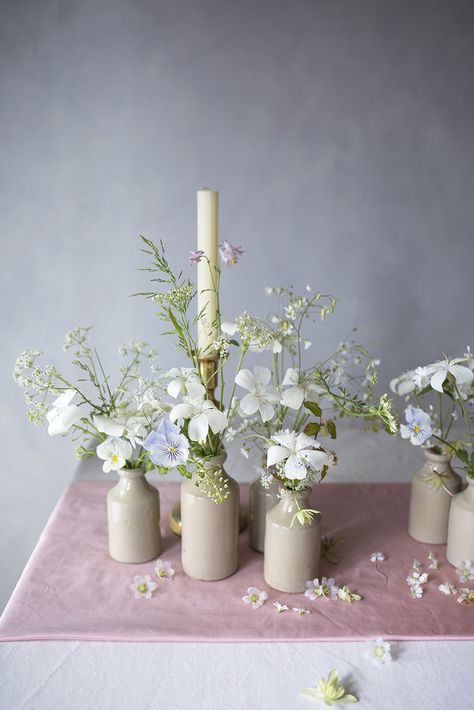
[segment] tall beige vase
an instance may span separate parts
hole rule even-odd
[[[210,460],[205,466],[211,469],[221,470],[228,487],[228,495],[224,503],[215,503],[202,491],[197,487],[195,478],[183,482],[181,486],[182,556],[183,571],[192,578],[207,581],[213,581],[229,577],[236,571],[238,564],[239,520],[239,487],[236,481],[226,474],[223,468],[226,457],[225,453]]]
[[[266,583],[274,589],[284,592],[300,593],[306,591],[306,582],[318,576],[320,549],[320,514],[316,514],[311,523],[302,526],[297,520],[291,525],[293,519],[298,510],[298,505],[302,509],[309,508],[309,491],[294,494],[289,491],[281,490],[281,500],[271,510],[267,511],[264,552],[264,578]],[[299,504],[295,502],[295,495]]]
[[[259,477],[250,485],[249,492],[248,526],[249,542],[249,546],[255,550],[260,552],[264,552],[264,546],[266,519],[267,512],[277,504],[278,500],[279,489],[282,485],[276,479],[272,478],[268,488],[264,488]]]
[[[447,559],[451,564],[456,565],[460,562],[470,560],[474,561],[474,479],[467,476],[467,486],[463,491],[458,493],[452,498],[449,519],[447,546]],[[470,586],[467,582],[465,586]]]
[[[436,544],[445,544],[447,540],[449,511],[451,503],[451,495],[442,487],[435,489],[429,482],[429,477],[435,474],[441,475],[444,486],[453,494],[457,493],[461,486],[461,479],[452,469],[450,465],[450,456],[435,453],[432,449],[425,450],[426,462],[415,474],[412,482],[408,531],[411,537],[423,543]]]
[[[147,481],[144,468],[136,469],[122,469],[118,471],[120,481],[108,492],[107,499],[108,527],[108,543],[110,556],[117,561],[129,563],[139,563],[151,560],[159,556],[161,545],[160,522],[160,500],[158,490]]]

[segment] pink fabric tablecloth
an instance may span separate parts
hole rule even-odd
[[[246,532],[240,536],[240,566],[235,576],[218,582],[206,583],[190,579],[181,571],[179,539],[170,533],[165,524],[169,508],[179,497],[179,484],[160,483],[163,542],[162,559],[169,559],[177,572],[173,581],[159,580],[157,589],[150,600],[134,598],[129,586],[135,574],[153,574],[154,562],[128,566],[114,561],[107,555],[106,494],[112,483],[83,481],[70,484],[53,513],[0,621],[0,640],[208,641],[294,641],[361,640],[382,636],[388,639],[474,639],[474,606],[458,604],[455,596],[446,596],[437,589],[440,582],[449,581],[459,586],[455,570],[445,559],[445,546],[430,546],[441,562],[440,571],[431,571],[425,594],[418,600],[411,598],[405,581],[413,559],[418,558],[426,564],[430,547],[412,540],[407,533],[409,486],[405,484],[322,484],[314,489],[312,503],[322,511],[323,534],[345,539],[336,551],[341,562],[334,566],[322,559],[320,574],[334,576],[341,587],[345,583],[364,597],[363,601],[351,604],[323,599],[312,602],[302,594],[283,594],[268,588],[263,579],[263,556],[248,548]],[[255,610],[240,600],[250,585],[268,590],[269,599],[263,606]],[[383,551],[388,558],[376,567],[368,558],[373,551]],[[272,601],[288,604],[290,611],[278,615]],[[301,606],[311,609],[311,615],[299,616],[290,609]],[[249,487],[241,486],[241,498],[246,501]]]

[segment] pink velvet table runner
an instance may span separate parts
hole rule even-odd
[[[0,621],[0,640],[208,641],[246,642],[251,641],[327,641],[362,640],[382,636],[387,639],[474,639],[474,606],[457,603],[456,596],[447,596],[439,591],[438,585],[446,580],[460,587],[455,570],[445,559],[445,546],[430,546],[413,541],[407,534],[409,486],[405,484],[323,484],[314,488],[312,504],[322,511],[323,534],[345,540],[335,550],[340,563],[333,565],[322,559],[320,574],[335,577],[338,586],[346,585],[363,596],[363,601],[352,604],[324,599],[310,601],[302,594],[284,594],[268,588],[263,579],[263,556],[248,548],[246,532],[240,536],[240,564],[236,574],[225,580],[209,583],[192,580],[181,571],[180,542],[166,527],[169,508],[179,498],[179,484],[164,482],[159,485],[161,495],[163,546],[161,559],[171,560],[176,573],[173,581],[157,580],[158,586],[151,599],[135,599],[129,588],[134,574],[153,574],[154,562],[132,565],[115,562],[107,555],[106,494],[111,482],[71,482],[53,513]],[[439,557],[440,570],[432,571],[422,599],[411,598],[405,579],[415,557],[428,566],[427,556],[430,549]],[[254,609],[240,600],[250,585],[267,590],[270,598],[261,608]],[[385,552],[387,559],[376,566],[368,558],[373,551]],[[277,615],[273,601],[288,605],[291,610]],[[312,614],[297,616],[292,607],[306,607]],[[248,486],[241,485],[241,499],[247,501]]]

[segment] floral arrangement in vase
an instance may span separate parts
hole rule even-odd
[[[391,381],[390,386],[393,392],[404,397],[407,404],[405,411],[405,423],[400,426],[400,434],[415,446],[424,447],[426,462],[413,478],[410,503],[409,532],[411,536],[422,542],[441,544],[447,543],[447,558],[453,565],[462,566],[474,560],[474,359],[469,348],[463,357],[446,358],[404,373]],[[466,490],[461,490],[461,480],[456,471],[465,474],[468,484]]]

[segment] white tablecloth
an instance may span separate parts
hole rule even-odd
[[[298,690],[315,684],[335,666],[347,687],[361,699],[358,707],[374,710],[401,709],[474,708],[474,697],[471,685],[474,642],[433,642],[405,642],[394,645],[394,661],[377,668],[363,656],[366,647],[365,643],[217,644],[141,644],[90,642],[28,642],[0,644],[0,708],[42,710],[118,710],[175,708],[179,710],[292,710],[324,706],[298,695]],[[331,473],[332,481],[408,481],[422,460],[422,453],[405,443],[382,434],[358,436],[353,427],[342,428],[335,446],[340,463]],[[231,456],[227,468],[239,481],[254,478],[251,464],[244,459]],[[101,475],[95,461],[78,469],[77,479]],[[466,608],[467,622],[474,624],[472,609]]]

